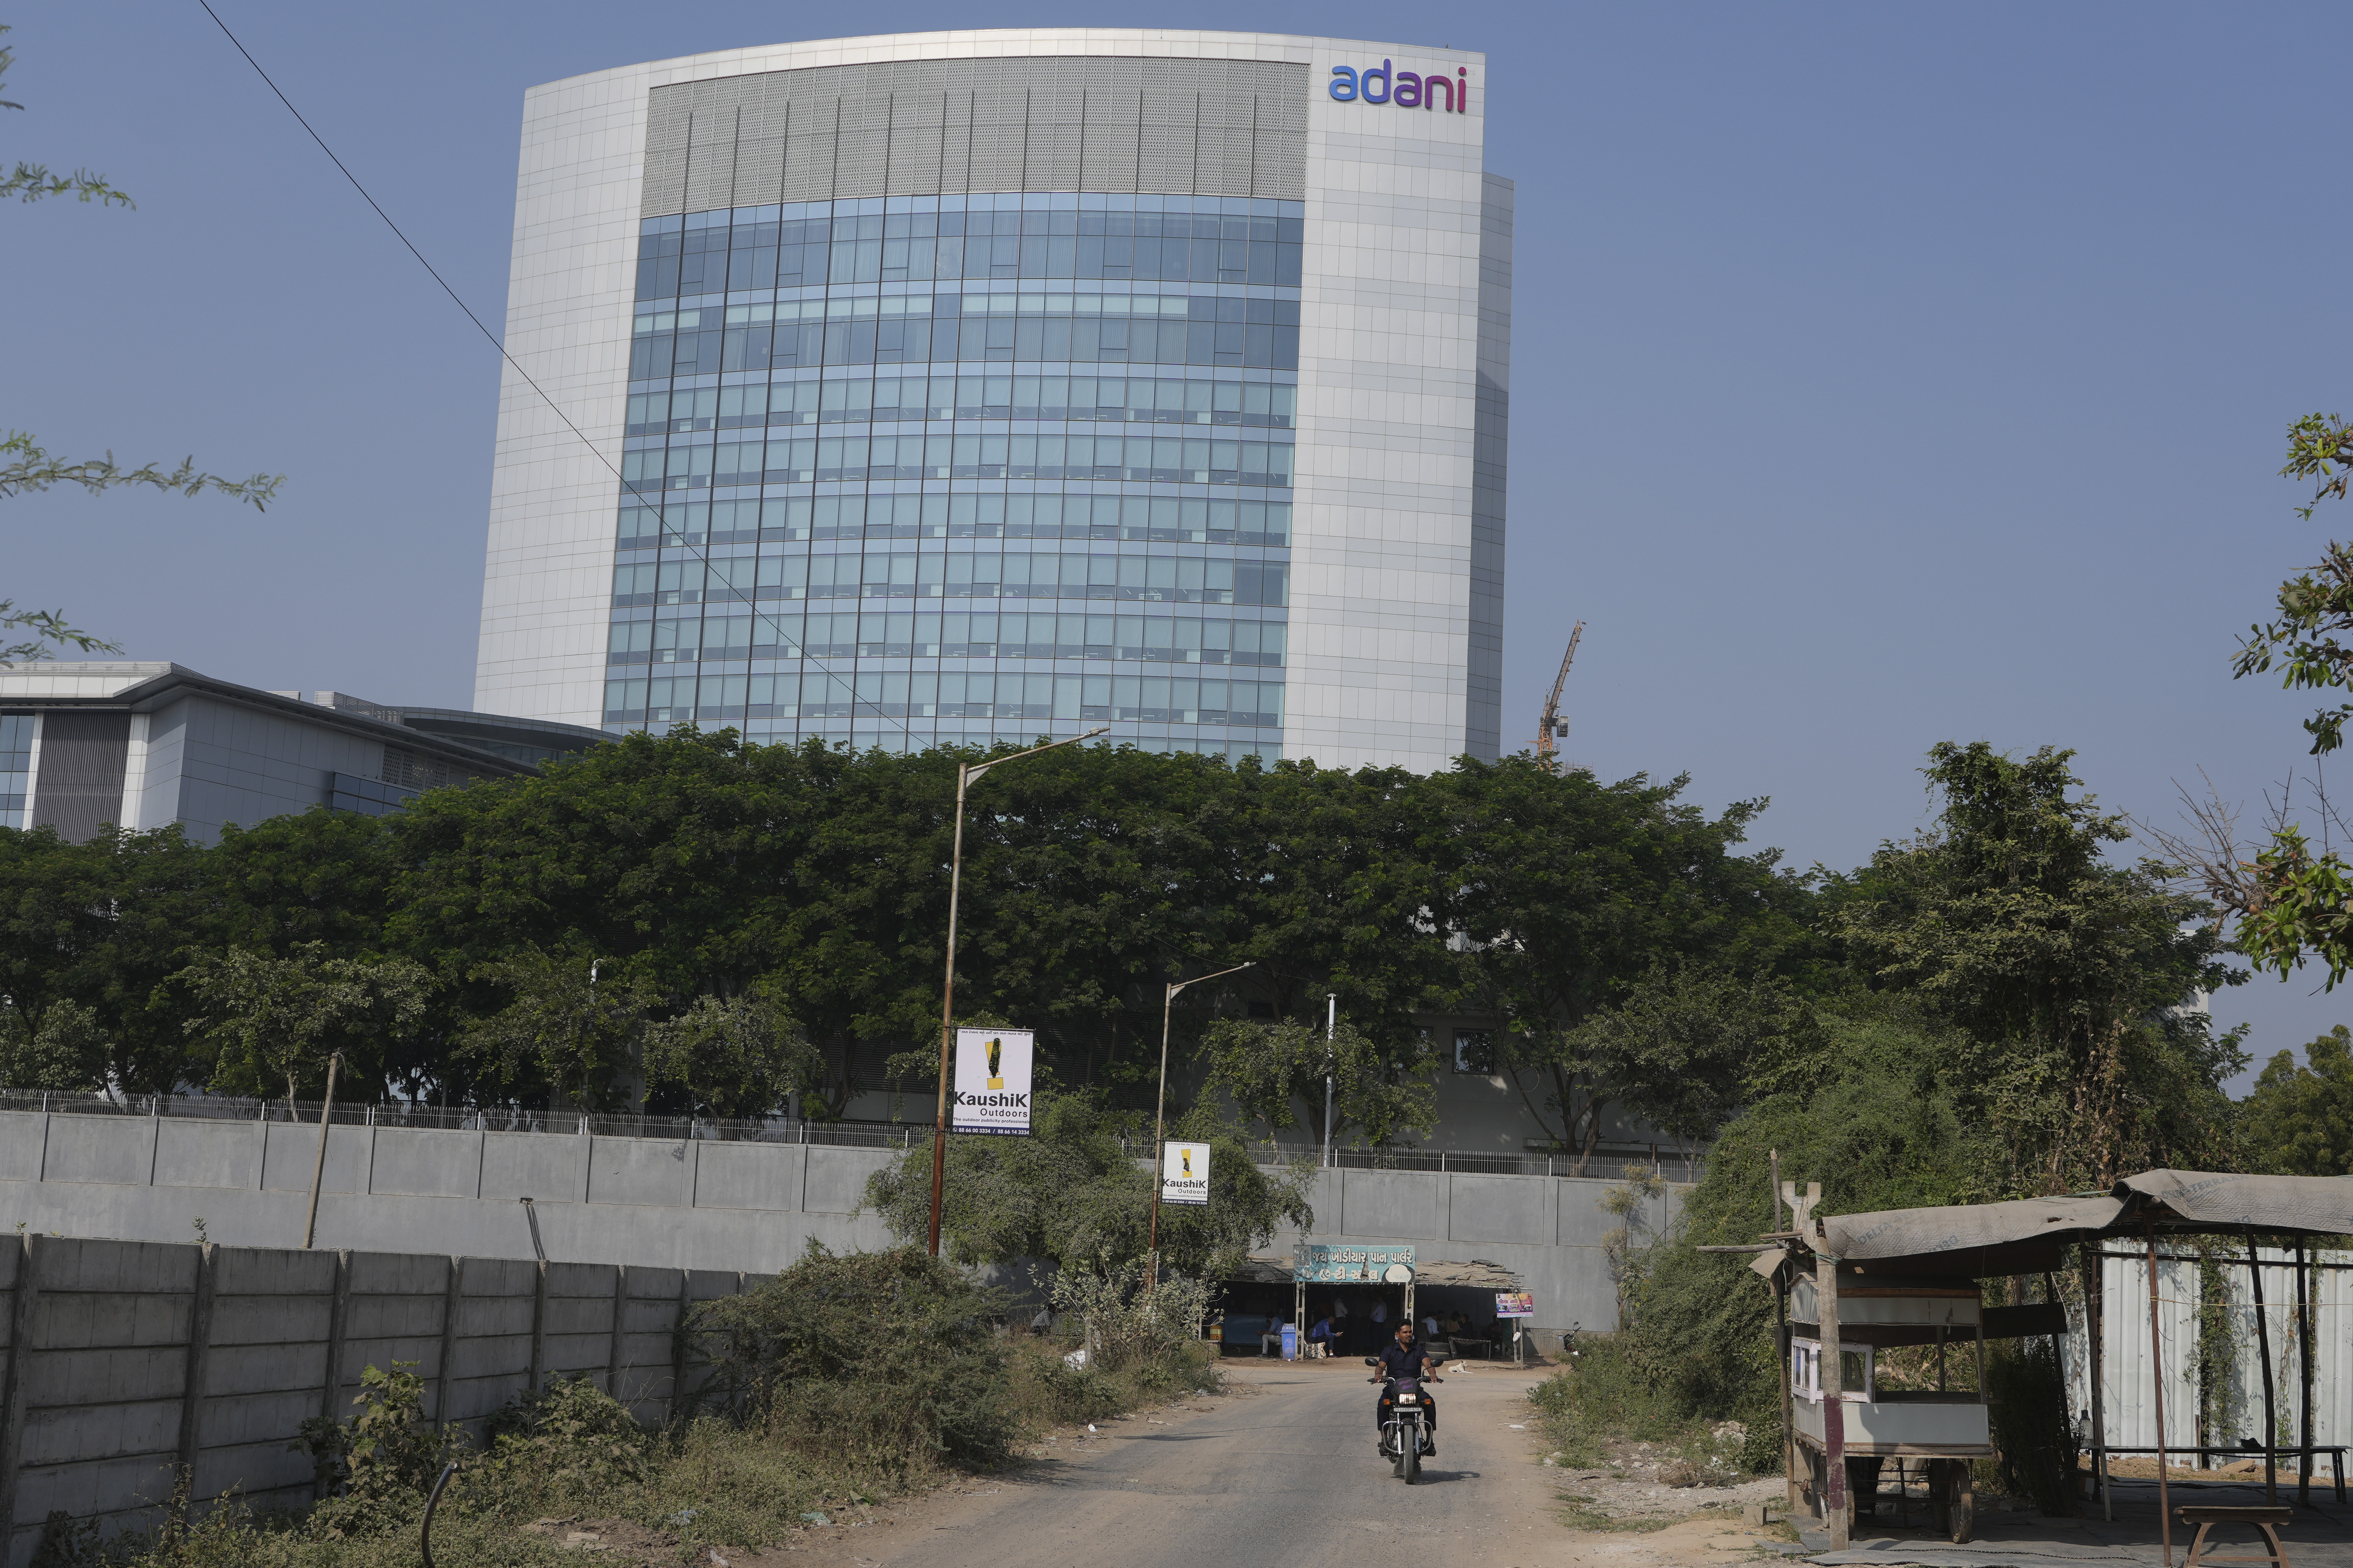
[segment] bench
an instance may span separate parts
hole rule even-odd
[[[2199,1568],[2203,1563],[2269,1563],[2276,1568],[2289,1568],[2288,1559],[2276,1530],[2290,1521],[2293,1510],[2286,1507],[2183,1506],[2175,1511],[2183,1523],[2199,1526],[2183,1568]],[[2264,1555],[2209,1555],[2204,1549],[2212,1526],[2221,1523],[2246,1524],[2256,1530],[2270,1548]]]

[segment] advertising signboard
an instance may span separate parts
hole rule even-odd
[[[1169,1142],[1165,1146],[1162,1173],[1161,1202],[1165,1205],[1206,1205],[1208,1202],[1209,1143]]]
[[[1034,1034],[1028,1030],[996,1028],[961,1028],[957,1029],[950,1130],[958,1132],[1027,1135],[1030,1131]]]
[[[1528,1292],[1497,1292],[1496,1297],[1496,1316],[1501,1319],[1525,1319],[1534,1317],[1533,1294]]]
[[[1368,1283],[1381,1281],[1391,1266],[1400,1264],[1411,1268],[1416,1253],[1413,1245],[1333,1245],[1303,1243],[1295,1246],[1293,1264],[1294,1280],[1303,1283]]]

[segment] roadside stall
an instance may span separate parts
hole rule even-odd
[[[1310,1327],[1335,1302],[1345,1310],[1343,1336],[1334,1353],[1376,1352],[1399,1322],[1428,1315],[1467,1318],[1477,1326],[1461,1336],[1439,1335],[1439,1348],[1449,1357],[1510,1354],[1516,1323],[1497,1318],[1496,1306],[1504,1295],[1525,1293],[1525,1281],[1514,1271],[1485,1259],[1417,1261],[1411,1244],[1300,1244],[1290,1259],[1250,1258],[1225,1281],[1227,1301],[1220,1335],[1224,1354],[1249,1354],[1287,1320],[1298,1345],[1307,1346]]]
[[[2353,1178],[2278,1177],[2158,1170],[2121,1178],[2108,1193],[1835,1216],[1817,1215],[1821,1186],[1776,1181],[1778,1206],[1788,1210],[1788,1226],[1749,1246],[1704,1249],[1754,1253],[1750,1267],[1775,1290],[1791,1506],[1827,1521],[1834,1550],[1849,1545],[1853,1512],[1849,1465],[1870,1476],[1887,1461],[1926,1468],[1934,1526],[1962,1543],[1974,1532],[1969,1462],[1994,1453],[1982,1364],[1987,1340],[2068,1332],[2065,1309],[2055,1300],[2031,1306],[1982,1307],[1986,1279],[2041,1276],[2052,1298],[2068,1247],[2110,1239],[2137,1241],[2147,1256],[2158,1486],[2165,1561],[2169,1568],[2172,1519],[2167,1488],[2156,1264],[2158,1243],[2167,1237],[2285,1236],[2302,1238],[2353,1235]],[[2089,1445],[2099,1479],[2109,1453],[2097,1361],[2103,1303],[2094,1247],[2080,1246],[2086,1335],[2091,1353]],[[1936,1345],[1936,1388],[1900,1392],[1879,1387],[1876,1357],[1891,1346]],[[2279,1443],[2267,1342],[2263,1348],[2265,1489],[2275,1504],[2277,1458],[2290,1453],[2308,1462],[2315,1451],[2308,1426],[2300,1444]],[[1947,1357],[1971,1357],[1971,1389],[1947,1388]],[[2262,1284],[2251,1245],[2249,1264],[2258,1309]]]

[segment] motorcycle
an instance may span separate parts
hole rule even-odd
[[[1382,1400],[1381,1447],[1392,1459],[1394,1474],[1411,1485],[1418,1479],[1421,1459],[1429,1441],[1427,1427],[1428,1406],[1423,1384],[1443,1381],[1434,1376],[1426,1378],[1401,1377],[1389,1381],[1380,1374],[1367,1381],[1385,1384]],[[1377,1358],[1366,1358],[1366,1365],[1379,1367],[1381,1363]]]

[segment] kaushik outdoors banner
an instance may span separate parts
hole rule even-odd
[[[1208,1201],[1208,1184],[1210,1145],[1206,1142],[1167,1142],[1164,1148],[1161,1200],[1164,1205],[1206,1205]]]
[[[1027,1135],[1030,1132],[1034,1033],[1027,1029],[958,1028],[950,1130],[958,1132]]]

